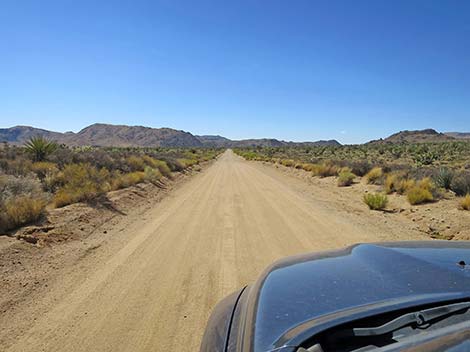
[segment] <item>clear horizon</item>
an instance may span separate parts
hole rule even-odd
[[[33,1],[5,1],[0,18],[0,29],[4,49],[0,59],[0,127],[26,125],[60,132],[77,131],[93,123],[104,123],[174,128],[198,135],[220,135],[231,139],[272,138],[293,141],[335,139],[344,144],[361,143],[384,137],[402,130],[433,128],[440,132],[470,132],[470,3],[458,1],[298,1],[216,2],[136,1],[104,2],[82,1],[78,3],[46,0],[40,3]]]

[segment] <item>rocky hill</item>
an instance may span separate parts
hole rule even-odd
[[[411,131],[407,130],[396,133],[384,139],[381,139],[368,142],[370,143],[412,143],[443,142],[454,141],[455,139],[454,137],[438,132],[433,129],[426,129],[422,130],[415,130]]]
[[[470,133],[468,132],[445,132],[444,134],[451,137],[458,139],[470,139]]]

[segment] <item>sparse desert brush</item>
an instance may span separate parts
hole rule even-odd
[[[434,197],[429,189],[418,186],[413,187],[407,191],[406,195],[408,200],[410,204],[415,205],[433,201]]]
[[[383,175],[383,173],[382,168],[378,167],[375,167],[371,169],[365,176],[367,183],[372,184],[379,184],[380,181]]]
[[[42,198],[34,198],[31,196],[20,196],[20,197],[8,199],[4,204],[0,204],[0,231],[8,231],[39,220],[43,215],[45,211],[46,199]]]
[[[302,165],[302,169],[306,171],[311,172],[315,169],[316,165],[312,163],[303,163]]]
[[[32,171],[38,176],[40,180],[43,180],[47,175],[51,175],[56,174],[59,170],[56,165],[56,164],[50,162],[44,161],[38,161],[40,162],[35,162],[31,167],[31,171]]]
[[[292,167],[296,164],[294,160],[290,159],[284,159],[280,161],[281,165],[288,167]]]
[[[40,182],[36,179],[28,177],[15,177],[11,175],[1,175],[0,180],[0,231],[5,231],[14,229],[18,227],[38,220],[44,212],[47,201],[47,194],[42,191]]]
[[[140,157],[135,155],[132,155],[127,158],[126,162],[129,167],[131,171],[143,171],[145,167],[145,163],[143,159],[143,158]]]
[[[326,177],[336,176],[338,173],[338,167],[334,165],[325,163],[326,164],[322,164],[316,165],[316,166],[313,171],[314,176],[319,176],[323,178]]]
[[[198,164],[197,160],[191,159],[182,158],[177,160],[183,165],[185,169],[194,165]],[[257,160],[256,158],[255,160]]]
[[[363,199],[364,203],[372,210],[381,210],[385,209],[388,203],[388,199],[387,195],[379,193],[368,193],[364,194]]]
[[[172,176],[172,172],[169,166],[166,161],[160,160],[155,160],[155,164],[154,168],[158,168],[158,169],[162,175],[168,178],[171,178]]]
[[[386,194],[390,194],[396,191],[397,191],[398,185],[400,181],[399,177],[395,174],[388,174],[385,179],[384,184],[384,190]]]
[[[459,208],[463,210],[470,210],[470,194],[467,194],[466,196],[459,200]]]
[[[146,165],[144,172],[145,176],[145,180],[150,182],[154,184],[158,184],[162,177],[162,176],[161,172],[157,169],[147,166]]]
[[[81,201],[88,201],[106,192],[110,189],[110,173],[105,169],[98,170],[94,167],[88,164],[70,164],[65,167],[61,174],[60,178],[62,185],[58,190],[54,197],[54,204],[58,207]]]
[[[137,172],[134,172],[123,174],[116,178],[112,180],[111,187],[111,188],[115,190],[118,189],[126,188],[145,181],[145,172],[135,171]]]
[[[465,196],[466,194],[470,194],[470,173],[468,172],[461,172],[461,173],[454,177],[451,184],[451,189],[456,195],[461,196]]]
[[[350,167],[352,172],[356,175],[361,177],[367,174],[372,168],[371,164],[369,162],[365,161],[351,161],[348,159],[346,159],[346,164]]]
[[[349,170],[342,170],[338,175],[338,186],[342,187],[346,186],[350,186],[353,182],[356,176]]]
[[[146,166],[150,166],[152,168],[157,168],[158,166],[158,161],[154,158],[148,155],[142,155],[142,157],[141,157]]]
[[[411,179],[400,179],[396,185],[396,192],[399,194],[406,194],[407,191],[414,187],[416,183],[415,180]]]

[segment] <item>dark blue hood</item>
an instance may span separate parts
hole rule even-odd
[[[357,319],[364,315],[435,302],[470,297],[470,266],[458,264],[463,261],[470,264],[470,243],[434,241],[432,242],[402,242],[383,244],[361,244],[339,251],[293,257],[277,262],[267,269],[251,290],[252,309],[246,313],[253,323],[250,334],[251,345],[256,352],[273,350],[280,347],[293,346],[307,336],[313,333],[347,321],[353,316]]]

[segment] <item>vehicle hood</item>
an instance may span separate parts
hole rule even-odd
[[[319,331],[364,316],[407,307],[447,300],[460,299],[470,296],[470,266],[458,264],[462,261],[470,264],[470,243],[463,242],[433,241],[431,242],[400,242],[380,244],[360,244],[338,251],[292,257],[277,262],[267,269],[257,282],[250,289],[250,306],[247,310],[247,317],[251,322],[249,335],[250,349],[257,352],[274,350],[284,347],[293,346],[315,330]]]

